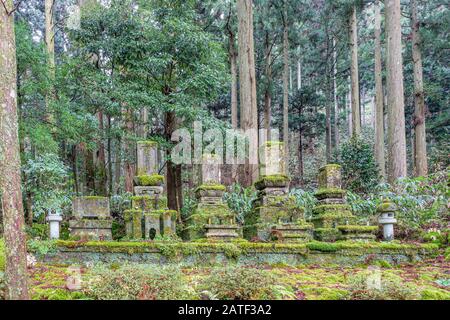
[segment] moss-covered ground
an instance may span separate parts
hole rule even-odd
[[[352,285],[350,280],[354,277],[365,272],[374,266],[382,277],[398,276],[400,280],[399,286],[407,285],[415,291],[418,299],[425,299],[450,300],[450,263],[439,259],[418,264],[404,265],[393,267],[383,261],[373,261],[371,267],[363,265],[357,267],[321,266],[303,266],[291,267],[280,265],[262,267],[275,275],[279,285],[289,287],[294,294],[289,298],[303,300],[342,300],[351,298]],[[83,286],[89,285],[84,280],[88,278],[89,268],[82,267],[77,269],[82,279],[81,288],[71,288],[74,277],[73,267],[58,265],[48,265],[39,263],[29,269],[31,293],[32,299],[87,299],[83,292]],[[194,289],[199,282],[211,272],[211,268],[182,268],[185,279]],[[111,265],[111,269],[119,267]]]

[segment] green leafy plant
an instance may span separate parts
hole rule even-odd
[[[246,216],[252,209],[252,202],[256,199],[257,193],[251,188],[244,188],[238,184],[233,184],[230,191],[224,194],[224,199],[231,210],[236,213],[236,218],[239,224],[243,224],[244,220],[244,216]]]
[[[83,291],[88,297],[99,300],[165,300],[188,299],[193,297],[193,292],[189,289],[179,268],[172,266],[149,266],[126,264],[118,268],[111,269],[104,265],[98,265],[92,269],[88,276],[87,286]]]
[[[282,299],[288,296],[293,296],[293,292],[291,288],[279,285],[276,281],[275,276],[268,271],[253,268],[235,267],[215,268],[208,277],[204,278],[198,287],[204,292],[208,292],[213,296],[223,300],[246,300],[275,299]]]

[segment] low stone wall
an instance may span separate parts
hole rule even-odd
[[[369,263],[378,260],[383,260],[393,264],[417,262],[438,256],[440,252],[438,246],[431,244],[414,244],[380,243],[373,242],[367,243],[350,242],[350,241],[331,243],[313,242],[298,244],[236,242],[232,243],[182,242],[173,243],[157,242],[83,242],[58,241],[56,249],[42,256],[38,256],[39,260],[49,263],[62,264],[113,263],[121,263],[128,262],[146,264],[166,264],[175,263],[187,266],[208,266],[229,264],[250,265],[319,265],[332,264],[346,266],[350,266]]]

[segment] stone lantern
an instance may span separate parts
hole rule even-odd
[[[50,210],[48,215],[46,219],[49,223],[50,229],[50,239],[59,239],[60,235],[60,224],[62,220],[62,216],[56,213],[52,213]]]
[[[385,241],[392,241],[394,238],[394,224],[398,223],[395,217],[395,213],[398,209],[395,204],[386,199],[378,208],[379,216],[378,221],[383,227],[383,237]]]

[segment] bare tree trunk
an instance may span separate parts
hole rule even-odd
[[[53,83],[55,79],[55,26],[53,12],[54,14],[54,8],[55,0],[46,0],[44,5],[45,9],[45,40],[47,52],[47,61],[49,74],[51,82],[51,86],[49,92],[46,96],[46,120],[52,125],[54,121],[54,117],[52,112],[49,107],[50,101],[54,99],[54,90]]]
[[[14,6],[12,0],[6,0],[0,10],[0,114],[0,185],[4,232],[6,267],[5,271],[6,299],[15,300],[21,299],[25,300],[29,298],[28,292],[26,256],[27,256],[26,241],[24,229],[24,214],[22,198],[21,185],[20,153],[19,148],[17,108],[17,80],[16,49],[14,27]]]
[[[418,19],[417,8],[417,0],[411,0],[412,32],[412,50],[414,69],[414,89],[415,93],[414,98],[415,105],[414,118],[415,146],[414,158],[415,158],[414,176],[426,176],[428,173],[427,152],[426,145],[426,127],[425,123],[426,115],[426,110],[423,85],[423,74],[420,30],[420,23]]]
[[[337,83],[337,56],[336,41],[334,37],[333,40],[333,85],[334,107],[334,146],[336,153],[336,155],[339,148],[340,139],[339,128],[339,106],[338,102]]]
[[[376,161],[383,179],[386,177],[385,162],[384,139],[384,100],[382,78],[382,68],[381,45],[381,17],[379,0],[375,2],[375,77],[375,104],[376,108],[375,115],[375,155]]]
[[[235,35],[232,30],[230,25],[228,22],[227,27],[229,38],[229,58],[230,62],[231,82],[231,123],[233,129],[238,129],[238,90],[237,86],[238,82],[237,77],[237,51],[235,45]],[[236,181],[237,173],[237,165],[232,164],[230,174],[231,174],[230,181],[233,183],[238,182]],[[232,14],[230,5],[230,19]]]
[[[168,208],[172,210],[179,210],[178,196],[177,191],[177,167],[172,161],[168,160],[166,166],[166,180],[167,188]],[[170,141],[176,125],[176,116],[174,112],[166,112],[165,117],[165,135],[166,141]],[[167,149],[166,154],[168,156],[170,156],[170,151],[171,150]]]
[[[131,109],[126,109],[124,118],[127,138],[126,136],[123,146],[125,158],[124,159],[124,166],[125,182],[124,191],[131,193],[133,192],[133,179],[135,175],[136,167],[134,157],[136,150],[135,144],[130,137],[134,136],[134,128],[133,113]]]
[[[246,130],[250,129],[255,131],[252,135],[250,143],[258,148],[258,118],[256,94],[255,56],[254,49],[253,26],[253,17],[252,0],[237,0],[238,31],[239,75],[240,83],[241,129]],[[259,174],[258,169],[258,153],[248,156],[253,158],[251,162],[250,157],[246,159],[243,182],[244,186],[249,186],[257,180]]]
[[[299,91],[302,87],[302,78],[301,65],[301,61],[299,58],[297,65],[297,88]]]
[[[96,186],[96,190],[98,195],[106,195],[107,193],[106,161],[105,147],[103,139],[104,135],[103,111],[99,111],[97,114],[97,117],[99,125],[98,130],[99,128],[99,139],[97,143],[97,150],[94,157],[95,172],[96,182],[95,180]]]
[[[283,62],[284,66],[283,73],[283,137],[286,168],[287,174],[289,171],[289,70],[290,72],[289,63],[289,46],[287,14],[287,7],[286,0],[284,1],[283,24]]]
[[[386,0],[385,5],[387,45],[387,76],[388,122],[389,120],[388,129],[389,163],[389,182],[393,183],[399,178],[407,176],[406,149],[405,121],[404,108],[403,66],[401,35],[401,17],[400,0]]]
[[[359,93],[359,78],[358,55],[358,44],[357,23],[356,8],[354,5],[350,19],[350,38],[351,60],[351,94],[352,116],[352,136],[361,134],[361,119],[360,114]]]
[[[271,50],[272,52],[271,46],[269,42],[269,33],[270,32],[266,31],[265,36],[265,67],[266,85],[264,95],[264,126],[266,130],[266,140],[269,141],[271,140],[271,134],[270,130],[271,122],[271,113],[272,93],[271,89],[272,77],[272,55]]]

